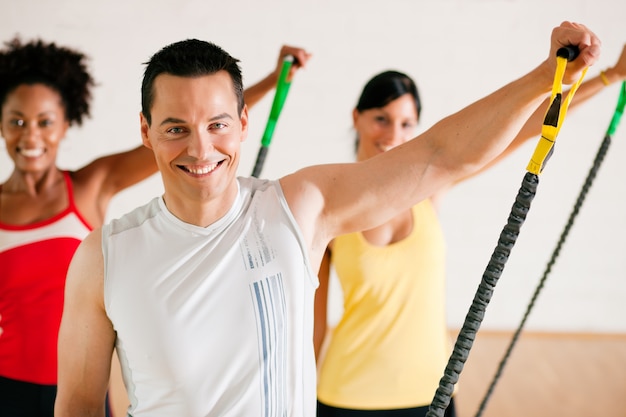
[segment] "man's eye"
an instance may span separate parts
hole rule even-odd
[[[177,134],[183,133],[184,130],[182,128],[178,127],[172,127],[167,130],[168,133]]]
[[[223,129],[227,127],[227,123],[217,122],[215,124],[214,122],[211,126],[212,129]]]

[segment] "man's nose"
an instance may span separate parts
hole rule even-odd
[[[195,131],[190,135],[188,149],[188,154],[200,160],[204,159],[214,151],[214,145],[208,133],[200,131]]]

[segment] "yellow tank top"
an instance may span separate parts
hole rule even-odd
[[[445,313],[445,241],[436,213],[430,201],[427,200],[413,207],[413,229],[410,235],[402,240],[383,247],[370,245],[359,232],[335,238],[331,259],[344,293],[344,313],[334,331],[320,369],[318,387],[318,400],[332,406],[357,409],[386,409],[416,407],[430,404],[441,379],[451,351]]]

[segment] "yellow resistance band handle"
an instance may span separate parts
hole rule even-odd
[[[569,103],[582,80],[586,71],[584,71],[581,77],[573,87],[563,103],[562,102],[562,81],[568,61],[571,61],[577,57],[579,52],[578,48],[573,46],[560,48],[557,52],[557,66],[554,79],[551,97],[551,102],[546,114],[541,131],[541,137],[538,143],[531,159],[527,167],[529,172],[539,175],[552,153],[555,141],[565,116]]]

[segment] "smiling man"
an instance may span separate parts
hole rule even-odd
[[[154,81],[155,99],[150,112],[153,124],[142,114],[141,130],[144,144],[153,150],[164,182],[170,191],[167,197],[166,204],[182,221],[206,227],[224,214],[232,204],[237,194],[237,183],[235,179],[239,161],[240,144],[247,136],[248,113],[243,101],[240,85],[236,93],[228,71],[220,71],[211,75],[203,75],[189,78],[165,74],[158,76]]]
[[[57,417],[102,415],[112,351],[117,349],[131,403],[129,416],[315,416],[315,371],[313,343],[313,299],[317,282],[316,273],[328,241],[339,235],[376,226],[449,184],[474,172],[503,151],[530,115],[551,91],[557,48],[571,44],[581,49],[578,58],[568,65],[565,81],[572,82],[599,57],[599,40],[585,26],[566,22],[553,30],[549,56],[531,72],[437,124],[417,138],[364,162],[309,167],[274,181],[236,177],[241,142],[246,139],[248,124],[238,61],[214,44],[191,39],[167,46],[152,57],[146,68],[142,89],[141,132],[145,146],[153,150],[166,189],[162,196],[91,233],[79,248],[68,273],[65,309],[59,337],[59,390],[55,411]]]

